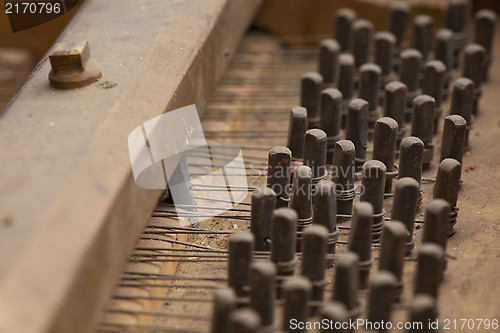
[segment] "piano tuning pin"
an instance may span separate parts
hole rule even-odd
[[[413,233],[414,231],[415,218],[417,209],[417,205],[420,189],[419,183],[415,179],[408,177],[398,179],[395,186],[391,218],[391,219],[401,221],[406,227],[408,232],[405,243],[406,247],[406,254],[410,254],[414,247]]]
[[[318,71],[321,76],[322,76],[325,83],[329,84],[334,83],[337,75],[338,61],[340,50],[340,45],[336,40],[332,39],[326,39],[320,42],[319,68]]]
[[[281,146],[277,146],[270,149],[268,156],[267,186],[275,192],[276,196],[276,203],[275,208],[287,207],[289,202],[290,178],[290,173],[292,154],[290,149]]]
[[[419,207],[422,205],[423,195],[421,188],[422,167],[423,161],[424,147],[424,143],[417,137],[411,136],[402,140],[400,148],[398,178],[410,177],[414,179],[418,182],[420,189],[418,198],[417,207]]]
[[[393,119],[397,122],[398,126],[396,149],[399,150],[401,140],[405,137],[406,129],[405,118],[406,104],[407,88],[405,84],[401,82],[397,81],[392,81],[385,86],[384,110],[383,117],[389,117]]]
[[[465,149],[467,134],[467,123],[463,117],[459,115],[451,115],[446,117],[444,122],[442,139],[441,148],[441,155],[440,162],[446,158],[452,158],[462,163]]]
[[[433,131],[434,123],[435,99],[428,95],[421,95],[416,97],[413,104],[413,114],[411,135],[419,138],[424,142],[423,167],[429,167],[433,159],[434,152],[433,137],[434,129]]]
[[[420,75],[423,58],[421,52],[415,49],[406,49],[401,52],[400,57],[400,81],[407,86],[407,108],[405,116],[405,121],[410,123],[412,116],[412,112],[413,102],[416,97],[420,94],[420,90],[419,75]]]
[[[454,234],[454,227],[457,221],[458,208],[456,207],[460,183],[462,164],[453,158],[446,158],[440,163],[437,174],[434,189],[433,198],[436,199],[438,198],[446,200],[450,204],[449,227],[449,231],[448,233],[450,236]]]
[[[373,225],[373,242],[379,243],[384,223],[384,218],[385,212],[383,208],[384,198],[384,192],[386,181],[386,166],[380,160],[369,160],[363,164],[363,172],[362,185],[364,189],[360,197],[360,201],[365,201],[371,204],[374,212]]]
[[[434,98],[435,104],[433,133],[436,134],[438,130],[438,126],[441,118],[444,112],[442,107],[444,80],[446,69],[445,65],[441,61],[437,60],[433,60],[427,62],[424,66],[424,74],[422,84],[422,93],[430,96]]]
[[[403,290],[403,283],[402,278],[404,259],[406,250],[405,245],[407,237],[408,231],[405,225],[399,221],[393,220],[390,222],[385,224],[383,228],[383,232],[381,244],[379,266],[379,271],[389,271],[395,276],[396,280],[393,292],[393,297],[394,301],[399,301]]]
[[[368,141],[368,102],[362,99],[354,99],[348,104],[346,132],[346,139],[352,141],[355,147],[356,164],[360,166],[366,161],[366,156]],[[334,162],[335,160],[335,152],[334,154]]]
[[[347,111],[347,107],[349,103],[354,96],[355,84],[355,76],[356,70],[354,64],[354,57],[350,53],[340,54],[339,61],[339,75],[337,85],[338,90],[342,93],[343,98],[342,105],[342,117],[341,128],[344,129],[346,128]]]
[[[319,125],[319,111],[320,95],[323,88],[323,77],[319,73],[315,72],[306,72],[301,78],[301,89],[300,102],[301,106],[307,110],[308,124],[309,128],[317,128]]]
[[[250,278],[250,266],[253,260],[254,242],[254,236],[249,232],[239,232],[231,235],[229,239],[228,273],[228,285],[234,289],[238,297],[240,298],[248,296],[248,287],[250,283],[249,276]]]
[[[340,46],[342,52],[348,52],[352,51],[353,47],[353,41],[354,37],[353,30],[353,25],[357,17],[356,12],[349,8],[341,8],[336,11],[336,21],[335,38],[338,42]]]
[[[317,184],[321,180],[326,179],[327,175],[326,164],[327,142],[327,135],[323,130],[315,128],[307,131],[305,135],[304,150],[304,159],[303,161],[304,165],[310,167],[312,172],[312,185]]]
[[[479,104],[479,99],[482,94],[482,84],[484,73],[484,68],[486,60],[486,53],[485,48],[478,44],[470,44],[465,47],[464,52],[464,63],[462,76],[471,79],[474,83],[474,98],[473,111],[472,109],[474,115],[478,114]]]
[[[470,79],[466,78],[459,78],[454,82],[453,86],[451,104],[450,111],[450,115],[458,115],[464,118],[467,124],[465,146],[468,147],[469,132],[472,127],[473,118],[474,92],[474,83]]]
[[[336,143],[334,151],[334,155],[332,176],[332,180],[335,184],[336,197],[337,203],[337,213],[344,215],[351,215],[352,211],[353,201],[355,197],[355,192],[356,188],[354,183],[355,179],[355,147],[352,141],[346,140],[341,140]],[[340,222],[347,220],[345,218],[339,218]]]
[[[370,203],[364,202],[359,202],[354,205],[348,244],[348,250],[357,253],[359,257],[359,289],[366,289],[368,286],[368,280],[370,269],[373,263],[372,253],[373,227],[373,209]]]
[[[333,296],[333,301],[343,304],[347,309],[351,319],[356,319],[361,314],[362,308],[357,296],[358,295],[359,275],[359,257],[357,253],[348,251],[339,255],[335,267],[335,276]]]
[[[251,288],[250,293],[250,307],[257,312],[261,319],[261,324],[263,329],[268,329],[274,327],[274,306],[276,291],[275,279],[276,277],[276,268],[274,263],[267,260],[252,262],[251,269],[251,273],[250,284]]]
[[[326,160],[327,164],[331,164],[333,159],[333,150],[336,142],[340,140],[342,136],[341,123],[343,96],[339,89],[332,88],[323,90],[321,94],[320,121],[320,128],[325,131],[327,138],[327,158]]]
[[[278,208],[272,215],[271,244],[271,250],[270,257],[277,267],[277,274],[281,276],[286,276],[293,275],[297,262],[296,250],[297,242],[297,223],[298,215],[292,208]]]
[[[369,62],[369,58],[371,50],[371,42],[374,28],[372,23],[370,21],[363,19],[359,19],[354,22],[353,27],[354,40],[353,45],[353,53],[355,61],[355,65],[358,69],[364,64]]]
[[[254,235],[255,243],[255,250],[260,251],[269,251],[269,243],[271,232],[271,217],[276,204],[276,195],[274,191],[267,187],[256,187],[252,193],[251,200],[251,209],[250,232]]]
[[[431,50],[431,45],[433,30],[433,20],[431,16],[421,14],[415,17],[413,23],[413,43],[412,47],[420,51],[422,55],[423,60],[426,61],[429,57]]]
[[[233,289],[229,287],[220,288],[214,291],[214,295],[213,310],[212,314],[211,327],[210,333],[230,333],[230,324],[228,319],[230,315],[236,308],[237,302],[236,295]]]
[[[379,65],[369,63],[371,64],[364,64],[360,67],[359,72],[360,81],[359,84],[359,98],[366,100],[368,103],[368,128],[373,129],[376,120],[380,117],[381,113],[380,102],[380,86],[381,70]]]
[[[391,272],[382,270],[375,273],[371,279],[370,284],[368,300],[367,321],[373,323],[386,323],[390,322],[391,312],[391,306],[393,302],[393,295],[397,280],[395,276]],[[388,329],[380,328],[377,332],[388,332]]]
[[[336,243],[338,239],[337,216],[337,207],[335,191],[335,186],[333,182],[326,180],[318,182],[313,195],[313,210],[312,225],[321,225],[327,228],[328,233],[327,250],[327,254],[335,254]],[[327,260],[327,267],[333,266],[333,260]]]
[[[486,61],[485,68],[483,76],[483,81],[486,81],[488,78],[488,73],[490,65],[492,61],[492,46],[494,38],[496,22],[497,22],[497,14],[491,10],[487,9],[483,9],[478,11],[475,15],[475,24],[474,43],[478,44],[484,47],[486,51]]]
[[[229,315],[230,329],[228,332],[235,333],[258,333],[260,328],[261,320],[257,312],[252,309],[248,308],[242,308],[234,311]]]
[[[302,161],[303,157],[304,147],[304,137],[306,132],[308,128],[307,110],[303,107],[296,106],[291,109],[289,125],[288,138],[288,143],[287,145],[290,150],[292,154],[292,160],[297,162]]]
[[[375,124],[375,130],[373,148],[373,159],[381,161],[386,167],[386,172],[385,193],[391,193],[392,189],[392,184],[393,178],[397,176],[397,170],[395,167],[395,158],[398,128],[398,123],[393,119],[388,117],[384,117],[377,120]]]
[[[292,320],[296,320],[298,322],[306,322],[310,317],[309,303],[311,299],[312,286],[310,280],[300,276],[291,277],[283,283],[284,302],[283,317],[283,321],[282,328],[289,328]]]

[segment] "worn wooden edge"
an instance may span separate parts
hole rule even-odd
[[[57,91],[48,85],[49,62],[45,60],[40,63],[24,86],[0,116],[0,149],[8,162],[0,176],[0,276],[0,332],[88,332],[94,325],[111,291],[161,192],[140,189],[133,181],[126,145],[128,133],[144,121],[171,109],[194,103],[201,111],[259,5],[259,1],[230,0],[181,2],[120,0],[88,0],[58,40],[89,40],[93,56],[103,66],[103,78],[100,83],[72,91]],[[148,26],[144,28],[140,10],[150,9]],[[104,89],[107,80],[118,83],[118,88]]]

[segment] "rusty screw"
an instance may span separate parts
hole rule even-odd
[[[57,45],[54,50],[50,53],[49,58],[52,68],[49,74],[49,79],[50,83],[54,88],[63,89],[71,89],[85,86],[90,84],[102,77],[101,67],[91,55],[89,46],[87,41],[82,41],[78,42],[63,42]]]

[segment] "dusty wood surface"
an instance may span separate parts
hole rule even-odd
[[[258,5],[259,1],[157,1],[89,0],[59,40],[88,40],[93,56],[102,66],[104,76],[98,83],[77,90],[61,91],[50,88],[47,76],[50,68],[48,61],[43,61],[11,103],[0,115],[0,149],[3,163],[0,181],[0,332],[87,332],[93,324],[158,197],[159,192],[142,190],[133,181],[127,147],[127,137],[131,130],[145,121],[168,110],[194,103],[201,112],[217,80],[223,72],[240,38]]]

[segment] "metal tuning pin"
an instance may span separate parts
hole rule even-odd
[[[254,235],[255,243],[255,250],[260,251],[269,251],[269,243],[271,231],[271,217],[276,205],[276,195],[274,191],[267,187],[256,187],[252,193],[251,202],[251,211],[250,232]]]
[[[452,158],[462,163],[465,149],[467,134],[467,123],[463,117],[459,115],[451,115],[446,117],[444,122],[441,149],[441,156],[440,161],[441,161],[447,158]]]
[[[364,64],[360,67],[359,72],[360,79],[359,86],[359,98],[366,100],[368,103],[368,128],[373,130],[375,122],[381,115],[380,99],[379,97],[381,70],[379,66],[375,64]]]
[[[352,54],[346,53],[339,56],[339,75],[337,85],[338,90],[342,93],[343,97],[342,106],[342,118],[341,127],[342,129],[346,128],[347,110],[349,102],[351,101],[354,95],[355,85],[355,76],[356,70],[354,64],[354,58]]]
[[[420,94],[420,88],[419,77],[423,60],[421,52],[415,49],[406,49],[400,53],[400,61],[401,65],[400,70],[400,81],[407,86],[407,107],[405,115],[405,122],[411,122],[412,114],[413,102],[416,97]]]
[[[313,194],[313,210],[312,225],[322,225],[327,228],[328,232],[327,250],[327,254],[331,255],[335,254],[336,243],[337,243],[339,232],[337,226],[337,206],[335,190],[335,186],[333,182],[326,180],[322,180],[317,185]],[[327,267],[333,266],[334,261],[330,259],[327,259]]]
[[[289,148],[278,146],[270,149],[268,157],[267,187],[273,190],[276,195],[276,203],[275,208],[287,207],[289,202],[290,173],[292,154]]]
[[[293,274],[297,264],[297,257],[296,253],[297,241],[297,223],[298,215],[292,208],[279,208],[272,214],[271,249],[270,257],[277,267],[277,274],[280,276],[289,276]]]
[[[404,332],[409,333],[421,333],[423,328],[426,328],[426,331],[430,333],[438,331],[438,327],[433,328],[428,326],[430,322],[435,322],[438,317],[438,312],[437,303],[435,298],[427,294],[416,294],[411,301],[409,307],[409,316],[408,321],[416,324],[409,328]]]
[[[229,315],[230,328],[228,332],[235,333],[260,333],[259,329],[261,326],[261,319],[259,315],[256,311],[248,307],[235,310]]]
[[[399,164],[399,168],[398,175],[399,178],[410,177],[416,180],[419,184],[420,189],[418,198],[417,207],[419,207],[422,205],[423,195],[421,188],[421,183],[422,169],[424,149],[424,144],[420,138],[411,136],[402,140],[400,148]]]
[[[454,68],[458,67],[458,59],[461,51],[465,45],[466,37],[465,27],[467,15],[467,0],[450,0],[448,9],[446,17],[446,22],[445,26],[449,29],[454,33],[453,37],[454,59]]]
[[[398,126],[397,140],[396,145],[396,150],[399,151],[401,141],[405,136],[406,130],[407,128],[405,122],[406,99],[407,97],[407,88],[405,84],[399,81],[395,81],[388,83],[385,87],[384,110],[383,117],[389,117],[393,119],[397,122]]]
[[[310,317],[309,303],[311,299],[312,287],[310,280],[303,277],[298,276],[296,277],[291,277],[283,282],[283,288],[284,298],[283,321],[282,325],[283,329],[289,329],[292,320],[296,320],[298,322],[306,322]],[[297,332],[307,333],[305,329],[306,328],[294,330]]]
[[[292,154],[292,161],[299,162],[303,161],[304,141],[304,137],[306,132],[308,128],[308,124],[307,111],[304,107],[293,107],[291,111],[290,116],[288,136],[288,141],[287,145],[290,150]]]
[[[311,174],[312,176],[311,168],[307,166],[299,166],[295,168],[292,189],[292,195],[290,205],[290,207],[296,211],[298,215],[298,231],[300,231],[304,228],[312,223],[312,181]]]
[[[359,266],[359,289],[366,289],[368,286],[368,281],[370,269],[373,263],[372,252],[372,242],[373,238],[372,234],[373,222],[373,210],[372,205],[366,202],[358,202],[353,209],[353,214],[349,236],[348,246],[348,250],[357,253],[360,259]]]
[[[250,284],[250,266],[253,260],[254,242],[254,237],[252,233],[248,232],[239,232],[231,235],[229,239],[228,277],[228,285],[234,289],[236,294],[239,298],[238,302],[241,303],[241,299],[248,296],[248,288]]]
[[[353,53],[355,61],[355,67],[359,69],[362,65],[369,62],[369,58],[371,50],[371,42],[374,29],[373,25],[370,21],[363,19],[359,19],[354,22],[353,27],[354,40],[353,43]]]
[[[420,138],[424,144],[423,165],[424,169],[429,167],[434,155],[433,135],[435,104],[434,98],[428,95],[421,95],[416,97],[413,104],[412,130],[410,135]]]
[[[399,51],[403,49],[403,44],[407,34],[408,22],[409,22],[410,8],[407,3],[399,2],[392,2],[389,6],[389,31],[395,36],[396,40],[396,57],[399,53]]]
[[[450,158],[446,158],[440,163],[437,174],[434,189],[433,198],[436,199],[440,198],[445,200],[450,204],[449,223],[448,235],[450,236],[455,233],[454,227],[457,221],[458,209],[456,206],[457,202],[459,189],[460,185],[461,171],[462,166],[461,163],[454,159]]]
[[[311,300],[317,302],[323,302],[324,289],[328,281],[326,275],[326,257],[327,249],[328,231],[323,225],[312,225],[304,229],[302,236],[302,260],[301,275],[309,279],[312,285],[312,291]],[[312,306],[313,312],[319,307],[316,306]]]
[[[478,11],[475,15],[475,24],[474,39],[474,43],[478,44],[484,47],[486,51],[486,61],[484,73],[483,80],[488,80],[488,73],[492,60],[492,47],[494,38],[496,22],[497,22],[497,15],[494,11],[487,9],[483,9]]]
[[[306,132],[304,140],[304,162],[303,160],[304,165],[310,167],[312,171],[312,183],[313,185],[317,184],[320,180],[326,179],[327,175],[326,164],[327,142],[327,136],[325,132],[321,129],[315,128],[316,129],[311,129]]]
[[[346,307],[342,303],[338,302],[330,302],[322,307],[321,312],[321,317],[322,321],[326,321],[330,324],[326,327],[322,327],[321,333],[345,333],[349,331],[343,328],[344,325],[336,323],[344,323],[349,322],[349,313]]]
[[[449,218],[450,206],[448,202],[442,199],[435,199],[426,206],[424,221],[423,243],[434,243],[442,247],[445,252],[448,237],[449,223]],[[447,266],[447,259],[444,257],[443,273]]]
[[[379,271],[373,275],[370,281],[368,305],[367,321],[373,323],[385,323],[390,322],[391,306],[393,302],[393,295],[397,280],[393,273],[386,271]],[[376,330],[378,332],[389,332],[386,327]]]
[[[347,112],[346,139],[352,141],[355,147],[356,165],[360,167],[366,161],[366,157],[368,141],[368,102],[362,99],[354,99],[349,103]],[[335,152],[334,154],[334,162],[335,160]]]
[[[330,88],[322,91],[321,95],[320,114],[320,128],[327,134],[327,155],[326,160],[327,164],[331,164],[333,159],[333,150],[336,142],[342,138],[341,122],[343,102],[343,95],[338,89]]]
[[[334,285],[333,300],[342,304],[346,307],[350,314],[350,318],[355,320],[361,313],[362,309],[361,304],[358,299],[359,271],[359,257],[357,253],[347,251],[341,254],[338,257],[335,268],[335,278]]]
[[[384,225],[381,245],[379,267],[379,271],[389,271],[395,276],[396,281],[393,293],[393,297],[394,301],[399,301],[403,290],[403,283],[402,278],[404,259],[406,250],[405,245],[407,237],[408,231],[405,225],[401,221],[392,220],[392,221]]]
[[[355,162],[355,148],[354,143],[348,140],[341,140],[336,143],[334,151],[334,156],[332,174],[332,180],[335,184],[337,207],[337,214],[349,216],[352,214],[353,201],[355,197],[355,169],[356,171]],[[339,217],[338,222],[344,222],[350,218]]]
[[[436,36],[436,43],[434,55],[435,59],[441,61],[445,65],[446,69],[444,76],[443,93],[442,95],[443,101],[447,101],[449,94],[449,89],[451,77],[451,71],[454,66],[454,55],[453,32],[448,29],[442,28],[437,31]]]
[[[307,111],[308,123],[309,128],[317,128],[319,125],[319,113],[320,95],[323,88],[323,77],[319,73],[315,72],[306,72],[301,78],[301,88],[300,103],[302,107],[306,108]]]
[[[486,59],[486,51],[484,47],[478,44],[470,44],[465,47],[464,52],[464,63],[462,76],[471,79],[474,83],[474,96],[473,113],[475,116],[478,112],[479,106],[479,99],[482,94],[482,83],[484,74],[484,70]]]
[[[223,288],[216,289],[214,293],[213,309],[210,333],[230,333],[230,324],[228,320],[231,313],[236,309],[237,301],[236,295],[233,289],[229,287],[221,287]]]
[[[338,42],[340,46],[342,52],[348,52],[352,51],[353,47],[354,34],[353,29],[353,25],[357,17],[356,12],[349,8],[341,8],[336,11],[336,19],[335,38]]]
[[[385,164],[387,175],[386,173],[385,193],[391,193],[392,189],[392,184],[393,178],[397,176],[398,174],[397,168],[395,164],[396,142],[397,141],[398,125],[394,119],[388,117],[384,117],[377,120],[375,124],[375,131],[373,149],[373,159],[378,160]]]
[[[340,45],[336,40],[332,39],[326,39],[320,42],[320,46],[319,65],[318,72],[323,78],[325,84],[331,84],[335,81],[337,74],[338,62],[338,58],[340,51]]]
[[[439,122],[443,114],[442,99],[444,84],[444,78],[446,71],[446,67],[441,61],[437,60],[432,61],[428,61],[424,66],[424,75],[422,85],[422,93],[430,96],[434,98],[435,102],[434,121],[434,134],[436,134],[438,129]]]
[[[251,273],[250,284],[251,288],[250,293],[250,308],[256,311],[259,315],[261,319],[261,323],[262,327],[260,331],[271,332],[275,329],[274,316],[274,307],[276,291],[275,281],[276,277],[276,267],[273,262],[266,260],[252,262],[251,269]]]
[[[467,126],[466,135],[466,140],[465,144],[467,149],[469,145],[469,134],[472,127],[473,122],[473,118],[472,111],[473,113],[474,95],[474,83],[470,79],[466,78],[459,78],[454,82],[452,94],[451,104],[450,111],[450,115],[458,115],[464,118],[466,122]]]
[[[383,96],[384,88],[387,84],[395,79],[394,66],[393,61],[395,52],[396,38],[391,32],[386,31],[382,31],[376,33],[374,37],[375,49],[375,63],[380,67],[381,71],[380,83],[381,93],[381,99],[383,100],[384,94]]]
[[[420,245],[418,252],[414,294],[427,294],[437,299],[439,286],[442,280],[442,267],[444,260],[444,251],[442,247],[433,243],[424,243]]]
[[[369,160],[363,164],[363,170],[362,185],[364,190],[360,197],[360,201],[365,201],[371,204],[374,212],[373,223],[373,242],[378,243],[381,237],[384,220],[385,210],[383,209],[384,197],[384,193],[386,181],[386,166],[381,161],[375,160]]]
[[[431,49],[431,44],[433,32],[433,20],[431,16],[425,15],[418,15],[414,18],[413,25],[413,42],[412,47],[420,51],[422,55],[424,61],[426,61],[429,57]]]
[[[414,243],[413,236],[418,197],[419,195],[420,187],[418,183],[415,179],[408,177],[404,178],[400,178],[395,186],[394,196],[391,217],[391,219],[400,221],[405,225],[408,232],[405,243],[406,249],[406,254],[409,255],[414,247]]]

